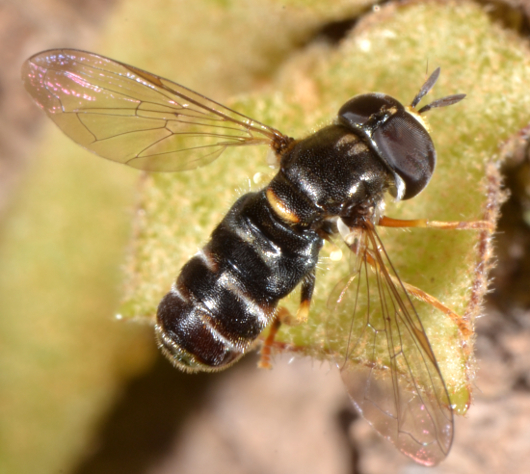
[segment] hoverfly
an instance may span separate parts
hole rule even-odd
[[[229,147],[265,144],[271,147],[280,170],[263,189],[240,196],[214,231],[208,243],[185,264],[174,284],[159,305],[155,330],[159,346],[176,367],[188,371],[211,371],[225,368],[241,357],[265,328],[279,325],[282,313],[277,303],[300,285],[301,301],[298,317],[307,317],[315,282],[315,270],[324,240],[340,236],[355,257],[351,276],[336,297],[336,311],[348,315],[360,332],[352,332],[339,365],[351,399],[369,423],[413,460],[430,466],[447,456],[453,438],[453,412],[442,374],[410,297],[419,298],[441,308],[441,303],[398,279],[376,230],[377,225],[400,227],[457,227],[456,223],[394,220],[383,215],[386,192],[398,200],[410,199],[422,191],[431,179],[436,161],[435,149],[422,115],[433,108],[452,105],[464,98],[464,94],[448,96],[417,109],[419,103],[435,84],[441,69],[435,69],[408,107],[381,92],[354,96],[341,107],[335,122],[302,139],[295,139],[171,81],[117,61],[83,51],[64,49],[41,52],[26,61],[22,73],[26,90],[54,122],[74,141],[101,157],[147,171],[182,171],[204,166],[218,158]],[[376,274],[376,288],[367,290],[369,307],[358,311],[359,281],[366,281],[369,271]],[[386,362],[379,365],[364,356],[377,345],[386,348]],[[371,318],[374,308],[382,315],[377,322]]]

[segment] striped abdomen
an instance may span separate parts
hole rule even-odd
[[[208,244],[184,266],[173,288],[163,299],[158,308],[156,332],[160,346],[173,362],[180,367],[189,370],[203,370],[223,368],[236,360],[248,349],[252,342],[273,319],[278,301],[293,291],[297,284],[315,268],[322,242],[319,236],[312,230],[295,230],[287,224],[281,221],[271,207],[263,191],[246,194],[237,201],[213,233]]]

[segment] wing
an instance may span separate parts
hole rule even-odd
[[[345,240],[355,255],[356,269],[347,281],[338,286],[332,301],[333,311],[329,324],[336,326],[328,329],[328,334],[340,334],[340,325],[344,333],[345,321],[349,325],[346,337],[342,340],[330,340],[330,345],[335,353],[340,354],[337,359],[343,381],[354,404],[363,417],[383,436],[393,442],[399,450],[419,463],[426,465],[435,465],[446,457],[450,449],[453,436],[453,414],[449,397],[441,373],[417,312],[405,287],[395,272],[381,241],[373,225],[367,222],[366,228],[360,234],[358,229],[351,229],[355,239]]]
[[[22,69],[23,82],[30,95],[66,135],[85,148],[102,157],[140,169],[152,171],[181,171],[205,165],[216,159],[227,147],[260,144],[267,144],[277,151],[291,140],[276,130],[232,110],[182,86],[139,69],[95,54],[76,50],[62,49],[42,52],[27,60]]]

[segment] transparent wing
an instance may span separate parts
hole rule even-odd
[[[260,144],[265,144],[279,150],[289,139],[278,131],[232,110],[182,86],[131,66],[91,53],[76,50],[62,49],[42,52],[27,60],[22,69],[22,76],[25,87],[37,103],[59,127],[67,135],[80,145],[102,157],[140,169],[154,171],[180,171],[205,165],[216,159],[227,147]]]
[[[425,465],[435,465],[446,457],[450,449],[453,436],[453,413],[443,378],[417,312],[408,293],[395,271],[373,226],[368,222],[360,237],[357,228],[355,241],[347,244],[355,255],[356,269],[349,278],[338,286],[330,301],[332,312],[328,326],[329,341],[338,363],[343,381],[354,404],[363,417],[383,436],[393,442],[399,450],[416,461]],[[343,338],[337,337],[342,328]]]

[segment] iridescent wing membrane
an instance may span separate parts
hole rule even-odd
[[[232,110],[178,84],[125,64],[91,53],[74,50],[61,49],[42,52],[30,58],[23,66],[22,75],[26,89],[62,131],[80,145],[102,157],[140,169],[152,171],[181,171],[205,165],[216,159],[229,146],[266,144],[274,148],[287,138],[278,131]]]
[[[354,404],[363,417],[382,435],[394,443],[399,450],[419,463],[432,466],[444,459],[450,450],[453,436],[453,414],[448,394],[441,373],[417,312],[405,287],[397,275],[373,225],[367,221],[363,232],[352,229],[358,237],[349,246],[354,253],[355,266],[349,278],[338,285],[330,300],[331,312],[328,324],[328,334],[330,346],[337,359],[343,381]]]

